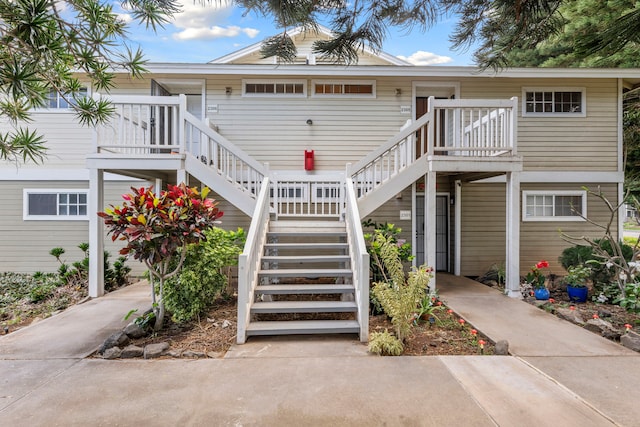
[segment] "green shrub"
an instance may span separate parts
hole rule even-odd
[[[590,278],[593,283],[598,287],[602,287],[610,283],[614,280],[615,270],[607,268],[606,261],[596,256],[592,246],[581,245],[565,248],[558,260],[565,270],[584,264],[588,265],[592,271]],[[614,252],[609,241],[605,239],[597,239],[593,242],[598,245],[612,257],[614,256]],[[621,243],[622,256],[629,262],[633,256],[633,248],[627,244]]]
[[[37,303],[46,300],[52,296],[57,286],[53,283],[49,282],[46,282],[39,285],[33,287],[29,292],[29,299],[31,303]]]
[[[61,259],[62,255],[65,254],[65,249],[60,247],[52,248],[49,253],[56,258],[60,265],[57,272],[60,285],[64,284],[81,287],[87,287],[88,283],[89,261],[89,247],[88,243],[81,243],[77,246],[83,253],[83,258],[79,261],[73,262],[71,266]],[[108,251],[104,251],[104,286],[106,291],[111,291],[127,284],[128,278],[131,268],[125,264],[126,258],[121,256],[116,260],[112,266],[109,261],[111,255]]]
[[[172,319],[179,324],[193,319],[211,306],[224,291],[228,282],[228,270],[232,265],[236,265],[246,237],[244,231],[240,228],[236,231],[227,231],[214,227],[204,232],[206,239],[198,244],[189,245],[183,267],[180,273],[166,281],[164,287],[164,303],[166,308],[172,315]]]
[[[368,349],[371,353],[383,356],[400,356],[403,351],[403,344],[393,335],[386,330],[383,332],[374,332],[370,334]]]
[[[388,281],[375,283],[372,289],[372,293],[386,314],[391,318],[391,322],[394,327],[395,336],[401,345],[410,331],[421,304],[427,294],[427,288],[431,275],[431,269],[425,266],[413,269],[406,280],[397,244],[383,233],[376,231],[373,242],[378,250],[381,267],[387,272]]]
[[[636,313],[640,313],[640,283],[636,282],[626,283],[625,290],[625,296],[623,297],[620,296],[615,302],[628,311]]]
[[[577,245],[564,249],[558,260],[564,269],[567,270],[571,267],[573,267],[584,264],[588,261],[594,260],[593,253],[593,249],[589,246],[581,245]]]

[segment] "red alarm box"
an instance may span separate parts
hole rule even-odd
[[[314,150],[305,150],[304,157],[304,169],[308,171],[313,170],[314,168]]]

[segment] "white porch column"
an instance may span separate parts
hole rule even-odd
[[[461,233],[462,215],[462,182],[459,180],[455,180],[455,190],[454,199],[455,203],[454,207],[455,211],[454,216],[454,239],[455,243],[454,260],[454,275],[459,276],[461,275],[461,253],[462,237]]]
[[[424,236],[425,246],[424,250],[425,256],[425,261],[427,265],[435,269],[436,265],[436,172],[428,172],[425,176],[425,222]],[[430,290],[435,292],[436,286],[435,273],[430,283]]]
[[[89,222],[89,296],[93,298],[104,295],[104,224],[102,218],[98,217],[97,212],[104,211],[104,174],[103,170],[93,168],[89,170],[90,181],[89,184],[89,204],[88,208]]]
[[[519,271],[520,267],[519,263],[520,259],[520,172],[512,172],[506,174],[506,242],[505,271],[505,292],[508,296],[517,298],[521,297],[520,290],[520,276]]]
[[[178,169],[176,175],[176,184],[184,183],[188,186],[189,185],[188,181],[188,177],[185,169]]]

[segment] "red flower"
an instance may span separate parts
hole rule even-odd
[[[447,312],[448,314],[452,314],[453,312],[453,310],[452,309],[448,309]]]
[[[554,298],[550,298],[549,301],[551,303],[555,303],[555,299]]]
[[[481,339],[481,340],[478,341],[478,344],[480,347],[482,349],[486,343],[485,341]]]
[[[458,320],[458,322],[462,325],[464,325],[465,321],[465,320],[461,318],[461,319]]]
[[[543,268],[547,268],[549,267],[549,263],[547,261],[543,260],[536,264],[536,268],[540,269]]]
[[[472,329],[470,332],[471,334],[475,336],[476,334],[477,336],[477,331],[476,329]]]
[[[594,313],[592,317],[594,318],[592,319],[598,319],[599,317],[597,313]]]
[[[624,325],[625,328],[627,332],[631,329],[632,329],[632,325],[628,323]]]
[[[443,303],[440,301],[438,301],[436,305],[438,306],[442,306]]]
[[[574,309],[575,311],[575,306],[570,306],[569,309],[573,311]]]

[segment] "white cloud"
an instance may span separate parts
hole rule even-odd
[[[173,34],[173,38],[177,40],[204,40],[225,37],[235,37],[243,33],[252,38],[256,36],[260,31],[249,28],[244,29],[237,26],[222,27],[218,26],[214,26],[210,27],[188,28],[182,31]]]
[[[180,30],[173,34],[173,38],[180,41],[191,40],[207,40],[225,37],[235,37],[242,34],[254,39],[258,34],[259,30],[251,28],[242,28],[238,26],[223,26],[222,24],[227,21],[232,11],[232,2],[208,2],[205,4],[191,0],[181,0],[181,12],[174,15],[173,25]]]
[[[117,16],[117,18],[121,21],[126,24],[129,24],[133,22],[133,18],[130,14],[122,13],[118,13]]]
[[[444,64],[452,62],[453,60],[451,57],[439,55],[429,52],[422,51],[418,51],[407,57],[399,55],[397,57],[408,62],[415,65],[431,65]]]

